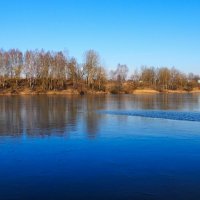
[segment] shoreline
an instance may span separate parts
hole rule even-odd
[[[18,92],[4,91],[0,92],[0,96],[15,96],[20,95],[18,96],[33,95],[80,95],[80,92],[76,90],[68,89],[69,90],[53,91],[47,91],[43,92],[27,90],[17,91]],[[134,95],[146,95],[165,94],[200,94],[200,89],[195,89],[191,91],[177,90],[167,90],[160,92],[156,90],[150,89],[137,89],[127,94]],[[113,94],[109,92],[97,91],[88,91],[84,93],[86,94],[84,95],[111,95]],[[122,95],[127,93],[119,93],[122,94]],[[115,95],[114,93],[113,95]]]
[[[132,93],[135,94],[189,94],[200,93],[200,90],[195,89],[191,91],[179,90],[167,90],[160,92],[156,90],[150,89],[140,89],[136,90]]]

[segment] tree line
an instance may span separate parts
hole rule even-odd
[[[186,74],[182,72],[174,67],[170,68],[164,67],[157,68],[153,67],[147,67],[143,66],[138,74],[137,70],[132,76],[132,79],[136,86],[147,87],[149,87],[155,89],[159,91],[168,90],[183,90],[190,91],[194,88],[200,86],[199,84],[200,76],[192,73]]]
[[[159,68],[143,66],[138,70],[137,70],[129,77],[129,68],[125,65],[118,64],[117,68],[108,72],[102,64],[99,54],[93,50],[86,51],[84,54],[84,58],[83,63],[78,63],[74,57],[69,57],[65,52],[61,51],[29,50],[23,52],[17,49],[11,49],[7,51],[0,49],[0,91],[9,90],[12,92],[17,92],[23,89],[27,88],[33,91],[37,91],[42,92],[54,90],[65,90],[70,89],[87,92],[88,91],[99,91],[115,93],[129,93],[135,89],[140,88],[152,88],[160,91],[165,90],[176,90],[180,89],[185,90],[191,90],[195,87],[199,87],[199,83],[200,77],[191,73],[190,74],[186,74],[174,68],[163,67]]]

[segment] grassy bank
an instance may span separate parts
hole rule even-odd
[[[42,94],[51,95],[89,95],[108,94],[133,94],[137,95],[144,94],[150,94],[148,95],[155,94],[163,94],[161,93],[170,94],[177,94],[196,93],[200,93],[200,89],[196,88],[190,91],[180,90],[168,90],[158,91],[150,88],[140,89],[136,89],[128,92],[126,91],[122,91],[118,93],[113,93],[113,92],[108,90],[106,91],[102,91],[88,90],[82,91],[74,89],[60,90],[49,90],[45,91],[39,90],[33,90],[26,88],[25,89],[15,90],[8,89],[2,90],[0,91],[0,95],[38,95]],[[82,94],[80,93],[83,92]]]

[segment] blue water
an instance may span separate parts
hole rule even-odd
[[[163,199],[193,200],[200,199],[200,124],[199,120],[200,106],[200,95],[183,94],[185,95],[137,95],[83,97],[49,96],[0,97],[0,199],[27,199],[126,199],[146,200]]]

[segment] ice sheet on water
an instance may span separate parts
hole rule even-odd
[[[156,118],[163,119],[176,120],[189,121],[193,121],[200,122],[200,112],[174,111],[153,110],[134,110],[130,111],[126,110],[107,110],[103,111],[97,111],[102,114],[119,115],[132,116],[150,118]]]

